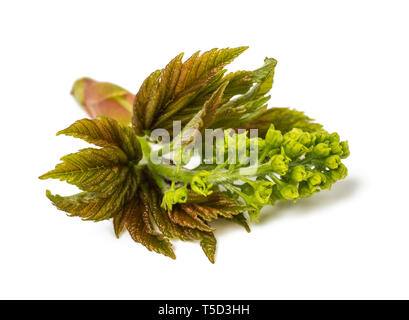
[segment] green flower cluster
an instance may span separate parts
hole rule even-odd
[[[215,166],[212,170],[200,170],[188,181],[193,191],[204,196],[211,194],[215,188],[229,192],[230,196],[241,199],[245,202],[249,209],[248,211],[253,221],[258,219],[260,209],[266,205],[272,205],[279,200],[291,200],[296,201],[301,198],[309,197],[321,190],[330,189],[333,183],[347,177],[347,169],[341,160],[349,156],[348,141],[341,141],[337,133],[329,133],[323,130],[308,132],[295,128],[284,134],[271,125],[264,139],[258,138],[248,138],[247,133],[232,133],[230,129],[225,131],[224,157],[228,159],[229,153],[235,153],[236,163],[230,163],[226,160],[224,164]],[[257,164],[239,162],[240,155],[248,157],[253,149],[257,147]]]
[[[165,192],[164,193],[161,205],[161,207],[167,210],[172,210],[173,205],[174,205],[178,203],[186,203],[188,199],[188,191],[186,187],[185,186],[177,189],[171,189]]]
[[[330,189],[332,184],[339,180],[344,179],[347,175],[347,169],[341,161],[350,155],[348,141],[340,141],[340,136],[336,133],[330,134],[323,130],[310,133],[298,129],[294,129],[283,135],[272,126],[269,130],[266,137],[266,146],[271,146],[267,154],[272,154],[270,162],[273,173],[268,175],[275,183],[271,197],[272,203],[276,200],[295,200],[308,197],[321,190]]]

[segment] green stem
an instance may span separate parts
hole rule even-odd
[[[150,161],[149,155],[151,151],[151,149],[145,138],[140,137],[139,140],[141,144],[143,153],[148,165],[152,172],[168,180],[172,181],[173,186],[177,182],[190,183],[194,175],[201,171],[199,170],[190,170],[184,169],[179,166],[164,164],[156,164]],[[228,182],[233,182],[237,180],[241,180],[245,177],[251,177],[264,175],[271,172],[271,166],[267,163],[260,165],[255,165],[243,168],[239,168],[231,170],[222,170],[227,164],[227,162],[219,166],[206,179],[212,184],[222,184]]]
[[[284,183],[274,175],[269,175],[269,176],[277,185],[281,185]]]
[[[162,164],[155,164],[149,161],[148,164],[149,168],[154,172],[159,175],[169,180],[176,181],[180,181],[186,183],[190,183],[190,182],[192,178],[197,172],[198,171],[192,170],[188,170],[181,168],[178,170],[176,166],[172,165]]]

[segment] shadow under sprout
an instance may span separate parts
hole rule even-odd
[[[331,190],[324,190],[316,194],[309,198],[302,199],[295,203],[291,201],[284,202],[282,201],[278,202],[273,206],[268,206],[262,209],[258,223],[249,223],[251,229],[258,224],[264,224],[268,222],[279,218],[291,211],[292,214],[307,214],[314,213],[319,206],[321,208],[326,206],[329,207],[336,205],[338,202],[343,200],[355,193],[359,186],[358,179],[350,178],[333,186]],[[229,223],[225,220],[221,220],[213,223],[213,227],[217,227],[215,233],[217,237],[228,230],[242,228],[242,227],[237,224],[233,224]]]

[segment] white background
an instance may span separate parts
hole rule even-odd
[[[162,299],[195,298],[222,299],[323,298],[409,298],[409,230],[408,189],[409,25],[407,1],[87,1],[2,1],[0,5],[1,206],[0,235],[0,298],[89,298]],[[176,261],[148,251],[125,234],[117,241],[110,222],[83,222],[77,218],[70,218],[52,206],[45,196],[45,188],[61,194],[70,194],[75,188],[57,181],[41,181],[36,177],[54,167],[60,157],[87,145],[69,137],[56,137],[55,133],[85,115],[69,94],[73,81],[82,76],[113,82],[135,92],[145,77],[183,50],[187,56],[198,50],[249,45],[250,49],[231,65],[230,70],[241,68],[251,69],[262,65],[265,56],[275,57],[278,61],[270,105],[300,109],[349,141],[352,154],[346,162],[350,173],[347,179],[335,185],[333,189],[297,203],[280,204],[266,209],[259,224],[253,226],[250,235],[236,225],[221,225],[217,231],[218,249],[215,266],[209,263],[197,243],[176,242]]]

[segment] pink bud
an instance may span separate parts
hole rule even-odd
[[[77,101],[91,118],[95,118],[100,115],[112,118],[124,124],[128,125],[131,123],[134,95],[126,90],[116,85],[105,82],[99,82],[89,78],[81,78],[74,83],[71,93]]]

